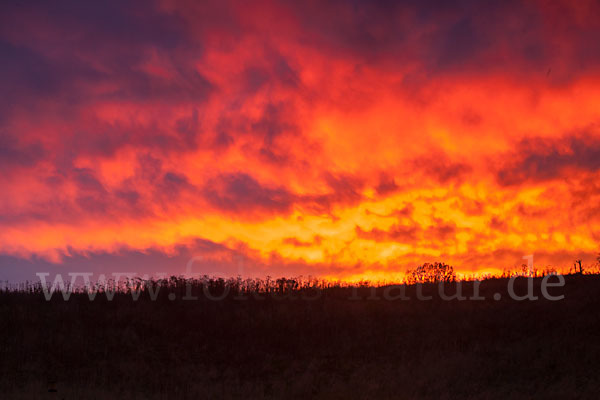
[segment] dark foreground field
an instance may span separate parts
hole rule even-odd
[[[415,300],[415,286],[406,291],[412,300],[385,300],[383,287],[374,292],[380,300],[369,299],[374,289],[333,287],[319,290],[282,285],[258,288],[259,297],[251,284],[230,283],[228,298],[218,301],[205,299],[199,282],[192,289],[198,300],[181,300],[185,289],[180,281],[161,288],[156,302],[144,291],[136,302],[129,293],[119,293],[109,303],[101,292],[92,302],[85,293],[74,293],[67,303],[56,292],[49,303],[41,292],[0,292],[0,398],[45,399],[187,398],[402,399],[596,399],[600,390],[600,277],[596,275],[567,275],[565,288],[552,288],[551,294],[565,294],[565,300],[512,301],[506,294],[507,279],[483,281],[480,292],[486,301]],[[216,296],[224,289],[221,283],[211,282],[211,293]],[[470,296],[473,283],[464,283],[464,293]],[[525,291],[525,280],[517,283],[517,292]],[[539,278],[535,280],[535,292],[539,297]],[[496,292],[503,294],[501,300],[492,299]],[[246,299],[236,299],[241,293]]]

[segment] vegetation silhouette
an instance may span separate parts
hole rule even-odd
[[[574,269],[576,273],[583,274],[582,261],[581,259],[577,259],[579,260],[575,260],[574,265]]]
[[[454,282],[456,279],[456,275],[452,266],[449,265],[442,262],[435,262],[433,263],[425,263],[412,270],[407,271],[407,282],[412,284],[417,283],[427,283],[450,282]]]
[[[511,274],[481,281],[479,287],[480,301],[445,301],[435,295],[440,281],[449,293],[458,283],[453,269],[442,262],[416,267],[410,278],[421,285],[379,285],[365,281],[351,284],[298,277],[273,279],[224,279],[205,276],[194,280],[177,277],[151,281],[133,280],[92,288],[73,288],[67,302],[59,293],[48,293],[39,283],[4,287],[0,292],[0,386],[4,398],[43,398],[52,390],[60,398],[206,399],[231,398],[468,399],[595,398],[600,379],[596,371],[600,348],[596,345],[600,322],[597,316],[600,303],[600,276],[589,272],[565,276],[567,282],[556,293],[566,295],[563,301],[514,301],[503,295],[499,301],[493,295],[505,291]],[[523,293],[529,288],[525,276],[516,278],[515,291]],[[463,291],[470,296],[478,282],[462,281]],[[417,290],[433,298],[428,301],[416,301]],[[539,294],[542,277],[533,278],[533,289]],[[396,295],[403,289],[405,296]]]

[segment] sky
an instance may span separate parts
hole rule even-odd
[[[519,267],[531,253],[537,268],[568,268],[576,258],[592,265],[600,248],[600,3],[593,1],[253,1],[27,1],[5,0],[0,4],[0,251],[0,278],[13,281],[32,280],[39,271],[75,271],[183,274],[190,265],[194,273],[228,276],[314,276],[331,279],[394,279],[423,262],[445,261],[461,273],[495,273]]]

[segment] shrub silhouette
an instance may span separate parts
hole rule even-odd
[[[429,283],[448,282],[452,282],[456,280],[456,275],[452,266],[449,265],[442,262],[435,262],[433,263],[425,263],[412,270],[408,270],[407,275],[407,279],[408,283]]]

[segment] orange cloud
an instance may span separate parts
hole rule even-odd
[[[2,4],[0,31],[0,79],[5,94],[0,101],[0,183],[5,195],[0,199],[0,252],[7,271],[12,264],[53,262],[73,268],[107,256],[117,266],[120,260],[149,260],[177,272],[184,259],[199,253],[217,260],[220,269],[235,273],[237,256],[247,261],[248,274],[310,274],[335,278],[392,277],[418,263],[444,259],[462,272],[495,271],[520,265],[524,255],[533,254],[545,265],[567,265],[571,258],[592,257],[598,249],[600,218],[597,208],[600,149],[597,100],[600,83],[600,24],[592,16],[599,12],[597,2],[468,2],[460,9],[433,1],[396,4],[327,2],[290,3],[266,0],[252,7],[235,2],[155,1],[142,8],[116,1],[94,4],[60,1],[31,8],[16,4]]]

